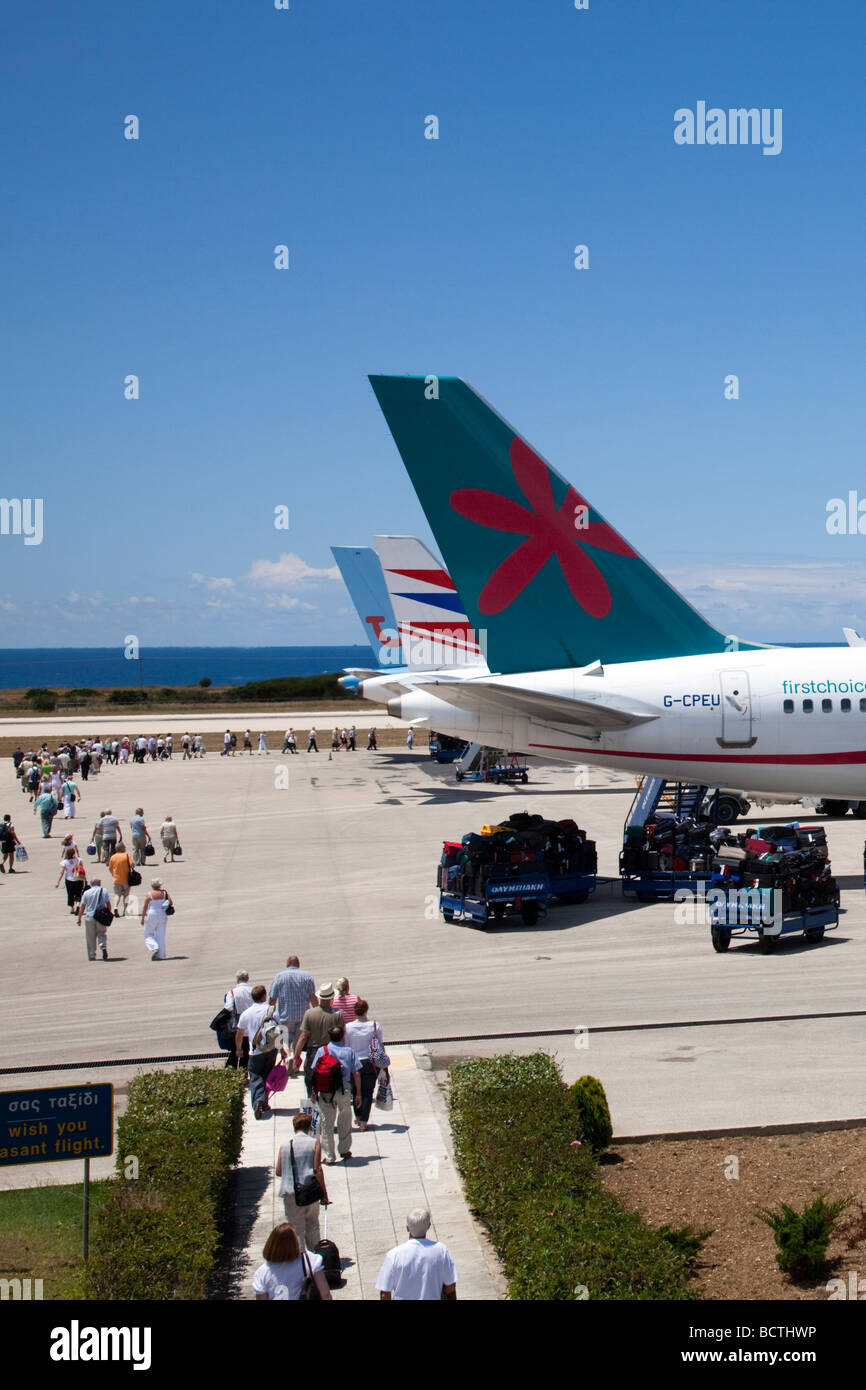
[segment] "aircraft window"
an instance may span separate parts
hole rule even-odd
[[[850,699],[844,698],[840,702],[840,707],[842,712],[851,712],[851,703]]]
[[[866,712],[866,699],[861,698],[859,704],[860,712]]]
[[[794,712],[794,701],[790,699],[785,699],[783,702],[783,712],[788,713]]]
[[[828,699],[823,699],[821,703],[822,708],[822,712],[828,713],[832,712],[833,704],[832,700]]]
[[[810,699],[803,699],[803,713],[809,713],[813,712],[814,706],[814,702]]]

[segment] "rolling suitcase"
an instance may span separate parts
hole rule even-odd
[[[327,1238],[328,1218],[328,1207],[324,1205],[321,1209],[324,1234],[322,1238],[315,1246],[314,1253],[321,1257],[326,1280],[330,1288],[340,1287],[342,1283],[341,1262],[338,1248],[336,1244]]]

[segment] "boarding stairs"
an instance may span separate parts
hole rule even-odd
[[[663,778],[647,777],[642,779],[625,824],[625,837],[627,841],[636,839],[635,835],[629,836],[629,831],[642,830],[645,825],[658,815],[683,819],[691,817],[698,819],[708,790],[707,786],[669,781]]]

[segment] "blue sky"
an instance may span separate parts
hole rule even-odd
[[[862,254],[866,207],[861,67],[866,16],[858,3],[595,0],[582,12],[569,0],[441,0],[435,5],[299,0],[279,12],[270,0],[44,3],[3,13],[0,124],[4,178],[2,290],[3,495],[44,498],[43,544],[0,534],[0,646],[110,645],[135,632],[144,644],[305,644],[363,640],[328,546],[367,544],[376,532],[430,534],[365,376],[374,371],[463,375],[719,626],[755,639],[836,640],[842,622],[866,626],[866,536],[826,534],[827,500],[866,488]],[[783,150],[675,145],[674,110],[707,105],[783,108]],[[140,400],[123,399],[126,374],[140,376]],[[274,270],[273,248],[290,246],[290,270]],[[575,244],[589,245],[590,269],[573,269]],[[122,138],[126,115],[140,117],[140,140]],[[273,508],[289,506],[290,530],[274,529]],[[739,375],[740,399],[724,399],[726,374]],[[439,116],[439,140],[423,138],[427,115]]]

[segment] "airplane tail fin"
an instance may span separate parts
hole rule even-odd
[[[373,547],[332,547],[331,551],[365,631],[377,664],[377,669],[392,670],[395,664],[400,664],[400,638],[379,560]]]
[[[409,536],[376,536],[375,542],[393,611],[402,640],[404,661],[412,670],[430,670],[444,667],[484,665],[484,655],[448,572],[419,539]]]
[[[462,379],[451,377],[376,376],[369,379],[469,618],[486,647],[489,668],[504,673],[585,665],[592,661],[621,662],[755,648],[716,630],[556,471]]]

